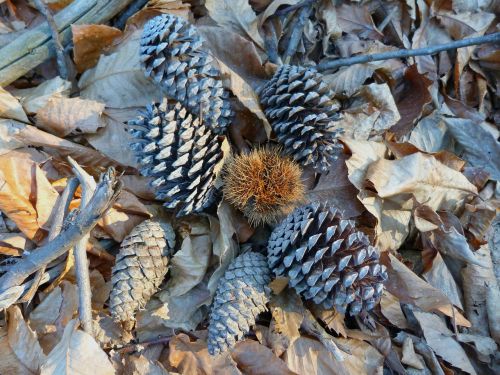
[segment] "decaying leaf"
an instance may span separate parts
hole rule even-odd
[[[4,89],[5,88],[0,87],[0,118],[12,119],[28,123],[28,119],[24,110],[20,103],[14,96]]]
[[[246,340],[245,341],[239,342],[231,353],[231,356],[241,370],[243,370],[245,374],[254,375],[293,375],[295,372],[290,371],[284,362],[279,358],[268,348],[254,341]]]

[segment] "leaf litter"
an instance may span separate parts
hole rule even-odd
[[[139,109],[164,95],[156,84],[144,76],[139,58],[139,41],[144,23],[158,14],[176,14],[196,25],[221,74],[235,113],[224,156],[278,141],[259,102],[260,88],[285,59],[296,65],[313,66],[328,60],[406,48],[416,48],[494,32],[498,27],[493,1],[326,1],[240,0],[236,1],[152,0],[131,14],[124,29],[112,20],[106,24],[72,25],[71,59],[76,68],[76,80],[58,77],[55,60],[0,89],[0,275],[7,273],[12,265],[47,242],[57,203],[71,174],[66,157],[71,156],[93,177],[111,165],[119,170],[124,189],[93,230],[87,248],[91,273],[94,337],[79,328],[77,275],[71,259],[58,258],[49,265],[30,305],[14,305],[36,280],[0,292],[0,355],[0,373],[10,374],[312,374],[361,374],[390,373],[495,374],[499,369],[498,347],[500,334],[498,261],[500,250],[493,223],[499,208],[500,156],[498,90],[499,54],[494,45],[473,46],[429,56],[355,64],[324,73],[324,78],[341,102],[336,128],[342,128],[342,154],[324,175],[304,169],[305,202],[328,201],[357,223],[378,248],[389,275],[379,307],[361,320],[302,302],[283,278],[272,281],[269,313],[261,314],[247,337],[222,356],[210,357],[207,345],[207,323],[218,282],[235,256],[249,250],[264,252],[273,225],[255,227],[225,200],[203,215],[173,220],[171,212],[159,206],[130,149],[127,121],[135,117]],[[138,312],[136,329],[128,334],[111,318],[108,306],[111,270],[120,243],[136,225],[152,216],[172,221],[178,235],[177,248],[161,290]],[[0,46],[29,31],[44,17],[25,0],[0,2]],[[285,57],[303,8],[309,7],[295,51]],[[46,1],[53,13],[65,8],[72,1]],[[69,207],[78,207],[82,193],[78,190]]]

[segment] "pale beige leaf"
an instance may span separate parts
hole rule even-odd
[[[401,361],[402,363],[410,366],[417,369],[423,370],[425,367],[421,357],[415,353],[415,351],[411,337],[405,337],[403,344],[403,351]]]
[[[36,373],[46,358],[41,348],[36,333],[27,325],[18,306],[11,306],[8,311],[8,315],[9,319],[8,323],[8,340],[11,348],[21,363],[28,368],[34,373]]]
[[[36,114],[41,108],[45,107],[48,101],[52,98],[64,98],[69,96],[71,88],[71,83],[58,76],[57,77],[47,80],[35,87],[27,89],[19,89],[14,91],[15,95],[19,98],[24,110],[29,114]]]
[[[352,102],[348,108],[342,112],[342,116],[340,120],[336,122],[336,126],[344,130],[343,138],[352,138],[358,140],[382,140],[383,133],[394,125],[399,121],[400,117],[397,107],[388,85],[374,83],[362,87],[354,97]]]
[[[353,33],[364,39],[381,39],[383,35],[376,27],[371,16],[367,6],[356,4],[344,4],[337,9],[337,17],[338,23],[343,32],[348,33]]]
[[[19,101],[11,94],[7,91],[4,88],[0,87],[0,118],[12,119],[24,122],[29,122],[25,112]]]
[[[24,143],[14,137],[18,130],[19,125],[25,126],[22,123],[14,120],[6,119],[0,119],[0,155],[10,152],[10,151],[24,146]]]
[[[248,375],[294,375],[295,373],[289,370],[284,362],[279,358],[267,347],[252,340],[245,340],[238,343],[231,352],[231,356],[238,365],[238,368]]]
[[[13,256],[18,256],[22,255],[23,251],[32,249],[34,245],[24,234],[17,232],[10,233],[0,233],[0,254],[4,255]]]
[[[105,352],[101,349],[94,339],[88,334],[77,329],[77,320],[72,320],[66,327],[62,338],[60,342],[49,354],[46,361],[41,368],[41,375],[84,375],[88,374],[99,375],[114,375],[115,371]]]
[[[104,103],[107,107],[122,108],[137,106],[144,106],[154,101],[159,102],[162,96],[159,88],[153,81],[146,78],[139,62],[139,41],[142,30],[138,29],[127,41],[120,44],[114,53],[100,57],[99,61],[95,67],[86,71],[79,80],[79,86],[81,90],[81,98],[95,100]]]
[[[476,372],[467,355],[458,342],[453,337],[453,332],[448,329],[445,322],[438,316],[434,314],[425,312],[415,311],[413,312],[422,329],[427,343],[434,351],[437,355],[454,366],[470,374],[475,375]]]
[[[25,291],[25,288],[22,286],[15,286],[1,291],[0,294],[0,309],[5,309],[9,307],[15,303],[21,297]]]
[[[113,43],[116,39],[122,35],[122,31],[113,27],[105,25],[77,25],[73,24],[71,27],[74,48],[73,50],[75,66],[80,73],[95,66],[102,52]]]
[[[207,0],[205,4],[211,18],[217,22],[218,24],[236,32],[254,41],[260,48],[264,49],[264,42],[262,37],[259,32],[257,25],[258,21],[254,11],[252,9],[247,0]]]
[[[6,326],[2,326],[0,329],[0,374],[19,375],[35,375],[37,372],[33,372],[20,361],[13,350],[9,344],[8,330]]]
[[[324,75],[325,80],[336,94],[340,95],[344,95],[349,97],[355,93],[362,86],[366,79],[370,78],[378,67],[376,64],[370,63],[365,63],[361,64],[357,64],[342,68],[333,74]]]
[[[292,342],[300,336],[299,330],[305,315],[305,309],[300,299],[294,291],[290,289],[286,289],[278,295],[273,295],[269,304],[271,313],[274,321],[274,329],[276,333],[284,335],[289,342]]]
[[[53,214],[53,210],[59,197],[59,194],[51,184],[46,175],[38,165],[35,166],[36,199],[37,221],[40,227],[49,231],[51,222],[51,218]]]
[[[377,374],[382,372],[383,362],[384,364],[384,358],[376,348],[361,340],[337,338],[336,341],[351,352],[351,355],[347,354],[346,353],[344,363],[350,374]]]
[[[350,158],[345,162],[348,170],[348,177],[352,184],[359,190],[363,189],[366,177],[366,173],[370,165],[376,161],[384,158],[387,152],[387,147],[382,143],[371,141],[362,141],[345,138],[340,138],[349,148],[352,154]]]
[[[450,145],[450,136],[447,132],[447,128],[443,118],[437,112],[433,112],[432,114],[421,119],[415,126],[410,135],[408,142],[412,144],[422,151],[430,153],[438,152],[442,150],[447,149]]]
[[[497,345],[494,340],[490,337],[475,335],[464,333],[460,333],[457,335],[457,339],[459,342],[466,343],[473,345],[479,360],[485,363],[490,363],[492,358],[498,351]]]
[[[381,312],[383,316],[389,320],[393,325],[401,329],[405,329],[408,328],[408,323],[402,311],[399,299],[392,294],[385,290],[384,289],[380,303]]]
[[[153,375],[169,375],[170,373],[157,361],[153,361],[141,355],[140,357],[134,356],[127,356],[125,360],[125,375],[146,375],[144,374]]]
[[[466,197],[477,193],[476,187],[470,183],[463,174],[442,164],[432,156],[420,153],[415,153],[398,160],[378,160],[370,166],[365,177],[372,182],[380,198],[389,198],[395,202],[402,204],[408,200],[408,194],[412,194],[418,202],[426,204],[435,210],[454,210],[460,207]]]
[[[104,110],[104,104],[93,100],[85,100],[78,98],[51,98],[43,108],[37,112],[36,125],[40,128],[58,136],[63,137],[70,134],[94,133],[100,128],[106,125],[102,118],[102,114]]]

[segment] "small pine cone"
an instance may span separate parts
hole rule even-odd
[[[311,165],[315,170],[321,173],[328,171],[331,162],[337,158],[343,148],[336,138],[343,132],[335,127],[335,121],[339,119],[338,111],[340,107],[338,102],[333,98],[334,94],[325,82],[321,74],[310,68],[287,65],[282,65],[260,91],[260,101],[276,135],[279,142],[283,144],[285,152],[290,155],[300,164],[307,166]]]
[[[259,253],[247,252],[235,258],[229,266],[224,275],[219,281],[211,311],[208,330],[208,350],[211,355],[219,354],[234,346],[250,329],[255,323],[256,318],[261,312],[265,311],[270,292],[267,286],[271,280],[271,274],[265,256]]]
[[[152,186],[155,190],[157,199],[166,201],[164,206],[171,209],[180,207],[178,217],[202,211],[213,203],[214,182],[216,177],[215,170],[216,165],[222,159],[221,140],[209,127],[201,124],[198,118],[189,113],[178,103],[174,104],[168,103],[165,98],[161,104],[154,104],[147,107],[145,112],[138,119],[128,122],[131,127],[130,132],[135,139],[131,146],[135,153],[140,164],[140,171],[143,176],[153,177]]]
[[[349,311],[350,315],[354,315],[371,310],[379,302],[383,288],[383,282],[388,278],[385,266],[379,264],[378,250],[371,245],[366,234],[356,230],[353,220],[343,220],[338,209],[315,203],[298,208],[273,230],[268,243],[268,258],[269,266],[276,276],[289,277],[289,285],[307,300],[311,300],[316,304],[322,304],[325,309],[335,308],[342,313]]]
[[[228,98],[228,92],[223,89],[220,71],[213,65],[213,59],[203,48],[201,38],[198,34],[196,28],[178,16],[167,14],[163,14],[152,19],[146,23],[141,40],[141,62],[146,75],[161,84],[167,96],[180,102],[194,114],[198,116],[202,114],[203,122],[210,125],[215,132],[222,133],[229,126],[232,115]]]
[[[168,263],[175,246],[175,234],[170,224],[147,220],[135,227],[127,237],[122,242],[119,253],[116,258],[116,262],[112,270],[112,287],[109,304],[111,313],[115,320],[122,322],[128,329],[132,328],[135,321],[135,312],[146,304],[150,298],[158,289],[168,270]]]

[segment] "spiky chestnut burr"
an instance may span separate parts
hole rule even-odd
[[[220,71],[214,65],[213,58],[203,49],[202,40],[195,27],[191,25],[180,17],[170,14],[163,14],[152,19],[145,24],[141,40],[140,55],[141,62],[146,75],[152,78],[162,86],[167,96],[180,102],[195,115],[201,117],[204,123],[212,127],[213,132],[222,133],[229,126],[232,115],[228,98],[228,92],[223,89]]]
[[[338,111],[340,107],[338,102],[334,98],[334,94],[329,88],[321,74],[310,68],[288,65],[282,65],[260,91],[260,102],[278,140],[284,147],[284,151],[291,156],[300,164],[304,166],[311,166],[317,171],[321,173],[327,172],[332,161],[336,159],[342,150],[342,146],[337,140],[342,131],[336,127],[336,121],[339,117]]]
[[[338,209],[319,203],[313,203],[298,208],[276,227],[269,238],[268,247],[268,263],[275,275],[289,277],[289,285],[305,298],[327,309],[334,307],[340,312],[344,313],[348,310],[351,315],[369,311],[379,302],[383,288],[383,282],[388,278],[385,266],[379,264],[379,254],[377,249],[372,246],[366,234],[357,230],[353,221],[343,219]]]
[[[122,322],[127,330],[132,329],[135,322],[135,312],[146,304],[161,284],[168,270],[169,258],[172,254],[175,246],[175,234],[170,224],[151,220],[146,220],[135,227],[127,237],[123,240],[112,271],[112,287],[109,305],[112,316],[116,320]]]
[[[191,114],[179,103],[170,103],[165,98],[161,104],[152,104],[135,120],[129,121],[130,132],[135,139],[131,145],[140,165],[140,174],[154,178],[151,184],[155,191],[157,199],[167,202],[163,205],[168,208],[180,208],[177,215],[182,216],[203,211],[212,203],[214,190],[213,185],[216,177],[215,168],[222,158],[221,139],[213,133],[210,127],[203,125],[197,117]]]
[[[224,184],[223,188],[224,196],[231,204],[243,212],[248,218],[251,224],[255,225],[274,222],[281,217],[292,211],[303,199],[304,189],[301,179],[301,170],[297,163],[280,153],[279,149],[273,148],[253,149],[249,154],[243,154],[231,157],[226,163],[223,170],[223,178]]]
[[[223,277],[219,280],[210,315],[208,331],[208,351],[212,356],[223,352],[234,346],[245,334],[249,332],[251,326],[255,324],[255,319],[261,312],[265,311],[270,292],[267,286],[271,280],[271,274],[264,255],[253,252],[247,252],[234,259],[228,267]]]

